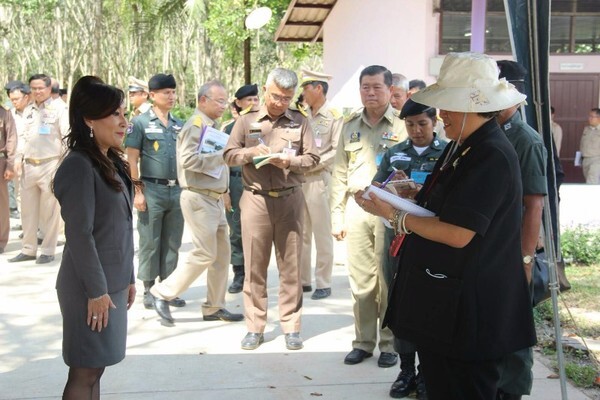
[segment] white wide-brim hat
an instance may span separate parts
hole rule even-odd
[[[503,110],[519,104],[525,101],[526,95],[522,94],[510,83],[503,78],[498,79],[499,71],[495,60],[483,54],[466,52],[464,53],[451,53],[447,54],[442,64],[437,82],[412,95],[411,99],[416,102],[440,109],[457,112],[480,113],[490,112]]]

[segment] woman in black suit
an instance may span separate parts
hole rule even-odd
[[[63,322],[63,359],[70,368],[62,399],[100,399],[100,379],[106,366],[120,362],[125,356],[127,326],[127,312],[135,298],[133,259],[132,195],[133,187],[127,163],[122,156],[121,144],[127,128],[124,112],[124,94],[121,90],[105,84],[97,77],[87,76],[80,79],[73,88],[69,109],[70,134],[66,137],[68,152],[57,170],[53,184],[54,193],[61,206],[61,213],[65,223],[66,244],[56,284]]]

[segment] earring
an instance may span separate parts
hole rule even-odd
[[[93,128],[91,126],[90,128],[90,132],[89,134],[90,138],[93,138],[94,136]]]

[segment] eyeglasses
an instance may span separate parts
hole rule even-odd
[[[49,88],[50,87],[30,87],[31,91],[38,92],[43,91]]]
[[[269,92],[267,92],[271,98],[274,102],[284,104],[288,104],[292,101],[292,97],[285,96],[281,96],[276,94],[273,94]]]
[[[206,98],[215,102],[219,105],[223,107],[226,107],[228,105],[228,101],[223,99],[217,99],[219,100],[209,97],[210,96],[205,96]]]

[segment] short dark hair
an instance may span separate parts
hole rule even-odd
[[[427,87],[426,83],[422,80],[416,79],[409,81],[409,89],[414,89],[412,88],[418,87],[419,89],[423,89]]]
[[[554,114],[555,112],[555,110],[553,106],[550,107],[551,114]]]
[[[328,83],[323,81],[312,81],[306,84],[309,84],[315,88],[319,85],[322,87],[324,96],[325,95],[327,95],[328,89]]]
[[[362,84],[362,78],[365,76],[373,76],[383,74],[384,78],[384,82],[387,87],[391,87],[393,78],[392,76],[392,72],[383,66],[377,65],[372,65],[363,69],[360,74],[359,80],[359,84]]]
[[[492,119],[497,117],[503,110],[498,110],[500,111],[493,111],[489,112],[477,113],[480,117],[487,119]]]
[[[590,111],[595,113],[596,115],[600,116],[600,108],[592,108]]]
[[[35,74],[30,77],[28,82],[30,83],[34,80],[42,80],[47,88],[51,86],[51,78],[48,76],[44,74]]]

